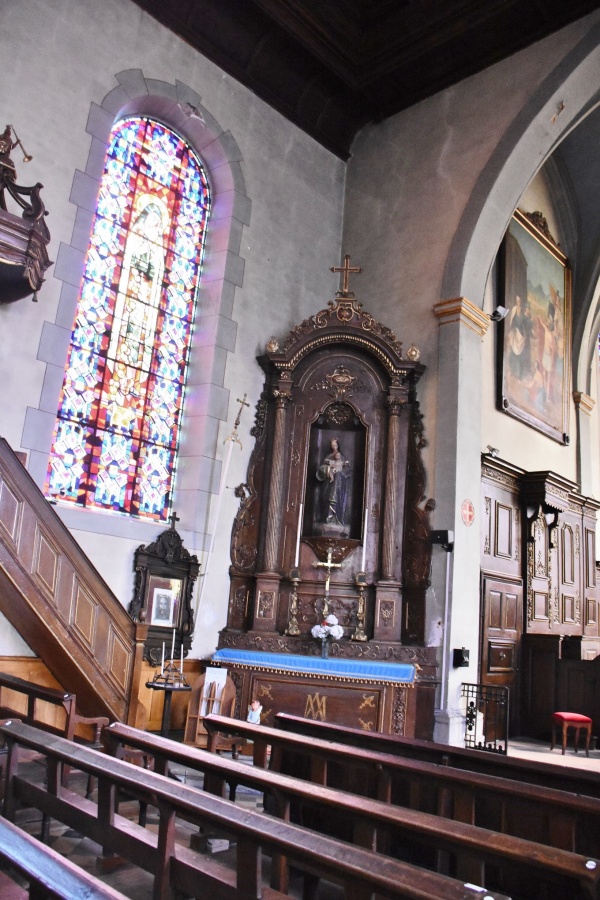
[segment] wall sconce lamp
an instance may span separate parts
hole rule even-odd
[[[500,322],[505,318],[508,313],[508,309],[506,307],[499,305],[494,310],[489,316],[490,320],[494,322]]]

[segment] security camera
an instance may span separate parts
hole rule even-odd
[[[508,313],[508,309],[502,306],[497,306],[495,310],[490,314],[489,318],[494,322],[498,322],[504,319]]]

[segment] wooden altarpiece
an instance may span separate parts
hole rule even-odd
[[[311,656],[322,654],[320,644],[310,633],[326,612],[335,614],[344,630],[343,639],[330,642],[331,657],[418,665],[419,682],[435,678],[435,650],[423,647],[426,593],[430,567],[429,504],[424,505],[425,474],[419,450],[425,442],[415,387],[424,369],[414,347],[405,357],[396,335],[363,310],[350,291],[344,290],[323,310],[292,329],[280,348],[274,338],[267,344],[266,353],[258,359],[266,377],[252,432],[256,442],[249,464],[247,482],[236,489],[241,502],[232,531],[228,626],[220,633],[219,647]],[[242,696],[241,709],[253,698]]]

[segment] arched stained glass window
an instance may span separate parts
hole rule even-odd
[[[210,203],[209,187],[200,161],[180,137],[158,122],[133,116],[116,124],[111,133],[71,341],[49,463],[46,493],[77,505],[160,519],[167,518],[171,499],[189,351]]]

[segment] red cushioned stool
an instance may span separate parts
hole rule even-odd
[[[556,741],[556,726],[562,726],[562,754],[565,754],[567,738],[567,732],[570,726],[575,729],[575,753],[578,749],[579,734],[582,729],[586,731],[586,756],[589,756],[589,748],[591,736],[592,723],[592,719],[584,715],[575,713],[565,712],[557,712],[552,714],[552,737],[551,750],[554,749]]]

